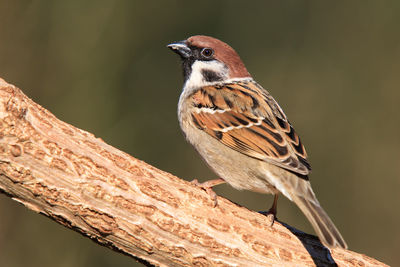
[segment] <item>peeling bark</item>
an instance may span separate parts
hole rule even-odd
[[[348,250],[337,249],[329,250],[322,245],[316,237],[304,233],[277,221],[271,228],[265,216],[238,206],[218,196],[218,206],[213,209],[213,202],[204,191],[179,178],[155,168],[107,144],[93,135],[59,120],[48,111],[28,98],[17,88],[0,79],[0,190],[28,208],[44,215],[65,226],[81,233],[102,245],[158,266],[266,266],[270,265],[289,266],[299,265],[304,266],[387,266],[374,259]]]

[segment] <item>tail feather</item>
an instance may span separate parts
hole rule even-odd
[[[330,248],[340,247],[341,248],[347,249],[347,245],[343,238],[327,214],[320,205],[313,191],[309,181],[300,177],[294,173],[290,173],[281,169],[281,173],[277,173],[274,179],[269,180],[279,191],[291,200],[295,202],[310,222],[321,241],[324,245]]]
[[[327,214],[319,204],[316,198],[312,200],[306,199],[298,195],[292,195],[292,199],[298,206],[308,219],[319,237],[323,244],[330,248],[340,247],[346,249],[347,249],[347,245],[340,233]]]

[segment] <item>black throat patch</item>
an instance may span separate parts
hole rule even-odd
[[[190,58],[186,59],[182,58],[182,64],[184,80],[185,81],[190,77],[192,70],[192,66],[195,61],[195,59],[194,58]]]

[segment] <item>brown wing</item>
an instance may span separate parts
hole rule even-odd
[[[304,147],[301,143],[300,139],[288,121],[285,115],[277,103],[268,92],[254,82],[246,81],[241,81],[226,85],[204,87],[191,96],[195,106],[192,116],[193,121],[196,126],[236,151],[257,159],[266,161],[302,175],[307,175],[311,169],[307,159],[307,155]]]

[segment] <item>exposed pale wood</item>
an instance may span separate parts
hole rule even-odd
[[[213,209],[213,203],[206,192],[179,178],[159,170],[108,145],[88,132],[76,128],[59,120],[49,112],[25,96],[20,90],[0,79],[0,190],[25,206],[54,220],[96,241],[100,244],[159,266],[301,266],[324,266],[336,263],[340,266],[387,266],[371,258],[348,250],[335,249],[330,252],[320,244],[318,239],[277,222],[272,227],[265,216],[238,206],[218,196],[218,206]]]

